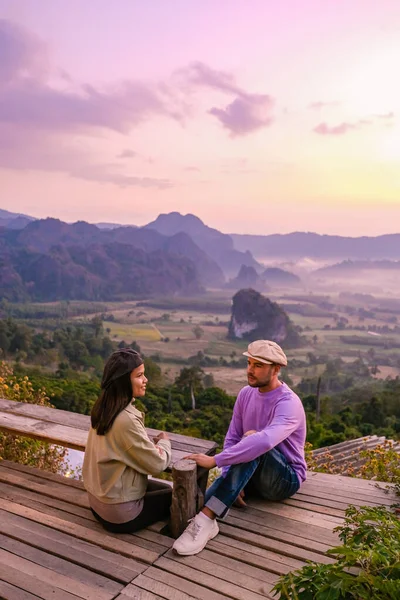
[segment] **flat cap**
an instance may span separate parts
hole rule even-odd
[[[281,347],[273,341],[267,340],[258,340],[248,344],[248,351],[243,353],[243,355],[267,364],[277,364],[283,366],[287,366],[287,358]]]

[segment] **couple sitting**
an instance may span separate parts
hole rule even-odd
[[[202,454],[186,456],[205,468],[222,467],[222,475],[207,489],[204,507],[191,521],[185,531],[173,544],[175,552],[184,555],[198,554],[218,532],[217,518],[223,518],[233,504],[245,507],[244,494],[250,492],[272,501],[280,501],[295,494],[306,477],[304,450],[306,431],[305,415],[301,401],[289,387],[278,379],[279,370],[288,363],[282,348],[272,341],[260,340],[251,343],[244,354],[248,357],[247,377],[248,385],[239,392],[222,452],[213,457]],[[171,459],[171,446],[167,433],[161,433],[153,440],[149,439],[144,426],[143,415],[134,406],[134,399],[145,395],[147,380],[142,359],[137,352],[127,348],[113,352],[105,367],[101,386],[102,391],[92,410],[91,423],[83,467],[83,477],[93,514],[107,530],[114,532],[134,532],[158,520],[168,517],[172,491],[168,484],[148,480],[148,475],[156,475],[168,467]]]

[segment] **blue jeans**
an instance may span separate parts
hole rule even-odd
[[[242,490],[246,487],[246,491],[254,492],[266,500],[275,501],[280,501],[290,497],[298,491],[300,484],[298,477],[284,455],[278,449],[274,448],[268,452],[247,463],[242,463],[230,466],[225,475],[218,478],[208,489],[205,496],[205,505],[220,518],[224,517]]]

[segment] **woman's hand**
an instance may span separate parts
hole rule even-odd
[[[197,465],[205,468],[210,469],[216,466],[215,458],[204,454],[192,454],[183,458],[189,460],[191,460],[195,461]]]
[[[156,444],[162,439],[169,440],[169,437],[167,433],[165,432],[160,432],[157,436],[153,438],[154,445],[155,444]]]

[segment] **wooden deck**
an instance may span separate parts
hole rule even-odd
[[[2,460],[0,466],[0,597],[12,600],[44,599],[63,600],[91,599],[96,600],[161,600],[221,600],[227,598],[241,600],[259,600],[271,597],[271,588],[281,574],[300,567],[308,560],[332,562],[325,552],[339,541],[332,529],[342,522],[345,509],[349,503],[357,505],[390,505],[394,499],[375,487],[374,482],[312,472],[296,497],[279,504],[253,499],[247,509],[232,509],[226,520],[220,524],[220,533],[198,556],[181,558],[171,551],[172,539],[161,533],[164,523],[159,523],[136,534],[115,535],[105,532],[92,516],[82,483]]]

